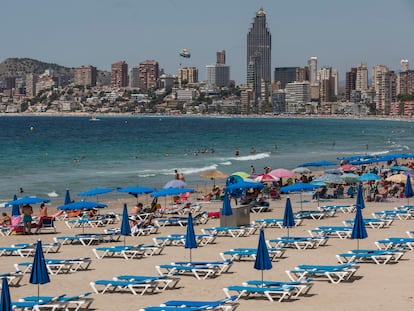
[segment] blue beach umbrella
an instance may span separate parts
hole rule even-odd
[[[108,193],[113,191],[115,189],[111,188],[96,188],[78,194],[78,196],[96,196],[96,201],[98,201],[98,195]]]
[[[190,262],[192,262],[192,252],[191,252],[193,248],[197,248],[197,244],[195,236],[193,221],[193,218],[191,213],[189,213],[188,217],[186,234],[185,239],[185,243],[184,247],[187,249],[190,249]]]
[[[232,211],[230,200],[230,194],[226,192],[225,193],[223,199],[223,203],[221,213],[221,215],[226,216],[231,216],[233,214]]]
[[[21,215],[20,210],[19,204],[12,204],[12,216],[17,216]],[[17,199],[17,197],[15,193],[13,200],[14,201],[18,200]]]
[[[351,239],[357,239],[357,249],[359,249],[359,240],[367,238],[368,236],[362,214],[362,210],[357,205],[356,211],[353,228],[352,230]]]
[[[291,204],[291,203],[289,196],[286,200],[285,208],[284,212],[283,223],[283,227],[286,227],[287,229],[287,234],[289,237],[289,228],[295,226],[295,221]]]
[[[382,178],[379,175],[371,173],[365,173],[358,177],[358,181],[364,182],[365,181],[374,181],[379,180]]]
[[[42,244],[41,240],[38,240],[35,253],[29,281],[32,284],[37,284],[38,286],[38,300],[40,300],[40,284],[45,284],[50,282],[50,280],[42,248]]]
[[[121,224],[121,235],[125,236],[124,237],[124,247],[126,243],[126,236],[132,235],[131,234],[131,228],[129,222],[127,206],[126,202],[123,207],[122,221]]]
[[[412,187],[411,180],[409,175],[407,175],[406,185],[405,186],[405,190],[404,194],[407,199],[407,205],[409,205],[409,198],[414,196],[414,193]]]
[[[137,186],[129,186],[131,187],[119,188],[117,190],[118,192],[127,193],[137,198],[137,202],[138,202],[138,198],[140,194],[148,194],[153,192],[156,190],[153,188]]]
[[[6,277],[3,277],[2,280],[2,287],[0,301],[0,311],[12,311],[11,299],[10,294],[8,282]]]
[[[261,278],[263,284],[263,271],[272,269],[272,262],[271,262],[267,247],[265,238],[264,231],[262,228],[260,231],[259,239],[256,256],[254,265],[254,269],[262,271],[261,272]]]
[[[77,201],[79,202],[75,202],[63,205],[57,207],[57,209],[62,210],[68,211],[72,210],[88,210],[96,208],[103,208],[107,207],[107,205],[101,203],[89,201]]]
[[[321,187],[321,184],[298,183],[286,186],[280,188],[281,193],[300,193],[300,197],[301,209],[302,211],[302,193],[306,191],[312,191],[316,189]]]
[[[34,204],[43,203],[47,203],[51,201],[48,199],[37,197],[24,197],[19,199],[11,201],[5,204],[7,205],[5,206],[16,205]]]
[[[66,191],[64,202],[64,205],[70,204],[71,202],[70,192],[68,188]]]
[[[363,194],[362,184],[360,183],[358,186],[358,190],[356,202],[356,207],[360,209],[364,209],[365,207],[364,199]]]

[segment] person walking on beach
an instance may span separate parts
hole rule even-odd
[[[24,234],[31,234],[31,227],[33,210],[32,206],[28,204],[27,204],[22,207],[23,221],[23,230]]]

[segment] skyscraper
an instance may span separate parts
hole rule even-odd
[[[147,89],[154,88],[156,87],[159,76],[159,65],[157,61],[153,60],[145,60],[147,61],[140,62],[138,68],[139,66],[139,88],[143,89]]]
[[[226,55],[224,50],[220,50],[222,51],[217,51],[216,54],[217,59],[216,62],[218,64],[224,64],[222,65],[226,64]]]
[[[313,86],[314,86],[318,85],[317,72],[317,57],[310,57],[310,59],[308,61],[310,85]]]
[[[128,85],[128,66],[126,62],[124,61],[120,61],[111,65],[111,86],[120,88],[121,87],[127,87]]]
[[[253,85],[257,98],[260,93],[260,88],[261,82],[270,83],[271,79],[271,35],[266,22],[266,13],[262,7],[257,12],[247,36],[247,83]]]

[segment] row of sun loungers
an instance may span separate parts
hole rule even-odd
[[[268,247],[275,248],[286,248],[307,249],[316,248],[327,243],[328,237],[326,236],[284,236],[274,239],[270,239],[266,241]]]
[[[185,242],[185,234],[169,234],[171,235],[165,236],[154,237],[153,240],[156,245],[163,246],[184,246]],[[214,243],[215,240],[217,236],[216,234],[196,234],[195,237],[198,246],[205,246],[205,245]]]

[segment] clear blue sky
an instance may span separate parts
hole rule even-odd
[[[156,59],[166,73],[176,74],[181,60],[182,65],[198,67],[200,79],[205,79],[205,66],[215,62],[217,50],[226,50],[227,64],[231,65],[231,77],[238,83],[245,83],[246,61],[246,35],[257,10],[262,6],[267,14],[267,21],[272,37],[272,77],[274,67],[287,66],[305,66],[309,57],[318,56],[318,68],[325,65],[339,68],[341,81],[350,67],[358,65],[362,61],[367,63],[370,72],[373,65],[382,64],[398,71],[400,59],[409,59],[410,69],[414,69],[414,0],[211,0],[207,1],[193,0],[3,0],[0,7],[0,23],[1,29],[0,62],[9,57],[28,57],[71,67],[91,64],[103,70],[109,70],[112,63],[123,59],[131,67],[146,59]],[[182,48],[188,48],[192,56],[189,60],[179,58],[178,51]]]

